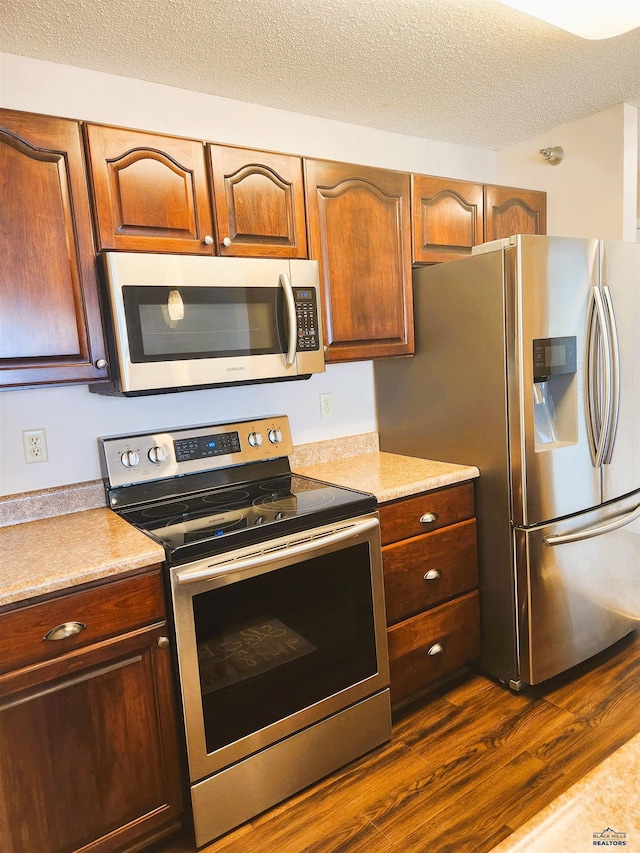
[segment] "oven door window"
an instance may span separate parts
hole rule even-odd
[[[135,363],[274,354],[283,353],[286,349],[283,300],[281,287],[212,287],[124,286],[122,289],[131,362]]]
[[[376,674],[377,666],[368,543],[361,543],[193,596],[193,608],[207,752],[213,752]]]

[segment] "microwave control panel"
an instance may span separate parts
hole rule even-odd
[[[296,310],[297,332],[297,351],[314,350],[319,350],[318,315],[316,297],[316,290],[312,288],[303,288],[293,287]]]

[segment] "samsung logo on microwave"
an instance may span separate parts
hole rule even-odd
[[[227,372],[242,372],[246,370],[246,368],[241,366],[237,366],[239,367],[228,367],[226,368]]]

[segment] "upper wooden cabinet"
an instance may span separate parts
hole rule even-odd
[[[96,381],[107,377],[104,342],[98,300],[91,221],[80,129],[75,121],[8,110],[0,111],[0,387],[16,387],[42,384]]]
[[[136,251],[213,254],[214,237],[203,142],[119,128],[88,124],[85,128],[97,231],[98,248]]]
[[[209,144],[213,185],[218,255],[307,258],[307,251],[302,159],[294,156]]]
[[[326,356],[328,361],[367,359],[375,357],[413,353],[413,324],[411,278],[410,176],[405,173],[329,161],[305,160],[305,169],[310,255],[319,262],[323,298]]]
[[[518,234],[546,234],[546,193],[509,187],[485,185],[425,175],[412,175],[413,259],[415,263],[430,263],[454,260],[469,255],[474,245]]]
[[[413,261],[419,263],[429,263],[453,260],[470,254],[472,247],[483,242],[483,185],[424,175],[412,175],[413,251]]]
[[[484,238],[486,242],[503,238],[518,234],[546,234],[546,192],[516,189],[509,187],[485,185],[484,190]]]

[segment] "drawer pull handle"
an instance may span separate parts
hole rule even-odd
[[[438,514],[434,512],[427,512],[420,517],[420,523],[425,524],[436,522],[438,519]]]
[[[426,581],[438,580],[441,576],[441,571],[437,569],[431,569],[424,574],[423,579]]]
[[[78,634],[86,628],[86,624],[76,621],[64,623],[53,628],[45,634],[43,640],[62,640]]]
[[[428,656],[432,656],[444,653],[445,649],[441,643],[436,643],[429,648],[427,652]]]
[[[165,636],[162,636],[158,638],[157,644],[159,648],[164,649],[169,647],[170,643],[169,638]]]

